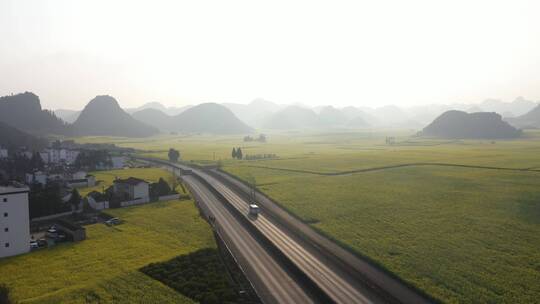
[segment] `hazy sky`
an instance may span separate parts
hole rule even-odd
[[[183,105],[206,101],[247,103],[258,96],[280,103],[290,103],[377,106],[387,104],[403,105],[433,103],[478,102],[489,97],[511,100],[520,95],[540,101],[540,1],[474,1],[263,1],[50,1],[0,0],[0,96],[28,90],[38,94],[45,108],[81,108],[96,94],[114,95],[124,107],[136,106],[153,100],[168,105]]]

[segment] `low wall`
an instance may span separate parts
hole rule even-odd
[[[149,198],[147,197],[143,197],[145,198],[141,198],[133,200],[120,202],[120,206],[122,207],[126,207],[136,205],[147,203],[149,202]]]
[[[74,212],[71,211],[66,211],[68,212],[59,213],[46,216],[45,216],[34,218],[31,219],[31,222],[35,222],[40,221],[53,219],[65,216],[70,215]],[[82,212],[82,210],[77,210],[76,213],[78,213]]]
[[[165,201],[176,200],[180,198],[180,194],[173,194],[169,195],[161,196],[158,197],[158,201]]]

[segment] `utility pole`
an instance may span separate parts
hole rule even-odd
[[[250,195],[251,203],[255,203],[256,201],[256,180],[254,176],[250,175],[249,177],[248,175],[248,179],[250,187]]]

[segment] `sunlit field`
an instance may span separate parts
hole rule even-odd
[[[179,255],[186,254],[205,248],[215,248],[215,243],[209,226],[199,217],[198,212],[192,201],[170,201],[107,211],[112,215],[118,217],[125,221],[122,225],[111,227],[102,224],[86,225],[87,239],[77,243],[67,243],[48,249],[43,249],[20,256],[0,260],[0,282],[6,282],[11,288],[15,299],[22,303],[192,303],[192,301],[170,288],[140,272],[138,269],[150,263],[165,261]]]
[[[287,209],[323,233],[438,299],[447,302],[471,303],[475,302],[520,303],[536,302],[540,296],[540,210],[540,131],[527,131],[522,138],[514,140],[445,140],[414,137],[414,131],[388,130],[380,131],[317,133],[311,132],[269,134],[267,143],[243,142],[242,136],[213,137],[209,136],[163,136],[139,140],[111,138],[83,138],[77,140],[88,142],[114,142],[121,146],[137,148],[141,155],[166,158],[168,148],[173,147],[180,150],[183,160],[203,164],[221,162],[223,170],[246,180],[255,179],[259,189],[278,201]],[[280,159],[251,161],[230,159],[232,147],[241,147],[244,154],[277,154]],[[385,144],[385,137],[395,137],[395,145]]]

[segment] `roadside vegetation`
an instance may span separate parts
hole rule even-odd
[[[234,303],[239,299],[235,289],[229,282],[227,278],[227,271],[221,261],[217,250],[208,248],[176,257],[168,261],[159,263],[153,263],[141,268],[142,272],[174,289],[197,302],[205,304]]]
[[[130,139],[109,139],[120,145],[142,150],[142,155],[166,159],[169,147],[179,150],[183,161],[205,164],[221,163],[222,169],[247,181],[255,181],[259,189],[282,204],[285,208],[326,235],[443,302],[456,303],[494,302],[501,303],[534,303],[540,296],[540,252],[540,157],[540,131],[528,131],[518,140],[448,140],[412,137],[413,131],[388,130],[375,132],[291,133],[268,134],[266,143],[244,142],[241,136],[165,136],[137,141]],[[278,154],[279,158],[252,160],[236,160],[231,157],[231,147],[241,147],[244,154]],[[351,174],[344,171],[372,169],[378,170]],[[84,138],[85,141],[103,141],[103,138]],[[407,167],[387,168],[397,165],[408,165]]]
[[[162,202],[106,211],[112,216],[117,217],[124,221],[122,225],[110,227],[103,224],[86,225],[87,240],[76,243],[64,243],[51,248],[0,260],[0,283],[5,283],[10,289],[12,297],[20,303],[194,303],[191,299],[180,294],[174,290],[142,273],[138,269],[152,263],[157,263],[169,260],[176,256],[216,247],[215,241],[209,226],[201,219],[193,201],[183,201]]]

